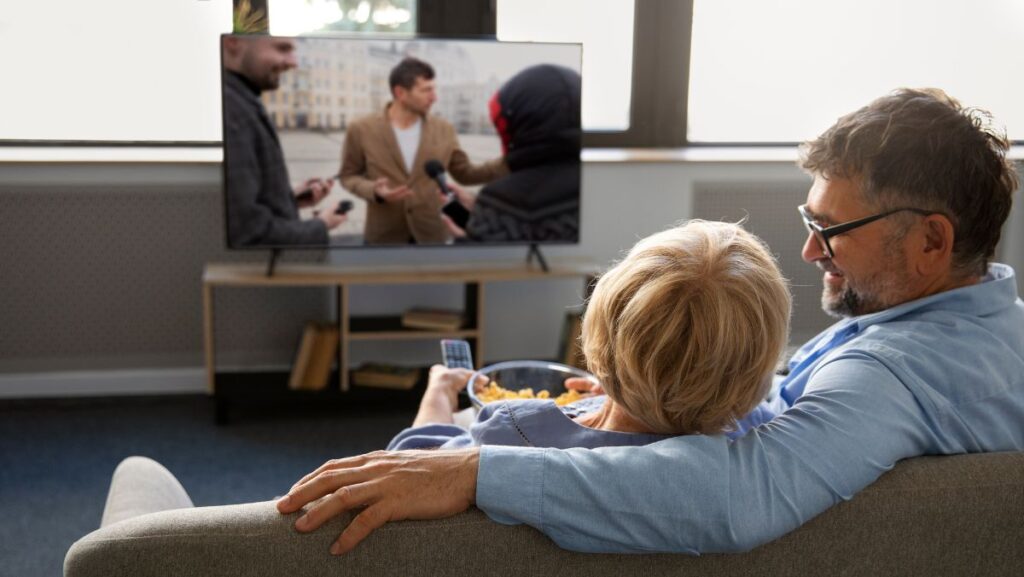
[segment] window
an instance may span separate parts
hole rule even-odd
[[[1010,139],[1024,140],[1024,54],[1018,43],[1024,28],[1024,4],[1018,0],[987,0],[981,3],[967,0],[849,0],[824,2],[813,0],[694,0],[687,125],[689,142],[799,142],[822,132],[840,116],[897,87],[939,86],[965,104],[991,110],[998,123],[1008,126]]]
[[[583,46],[582,74],[586,80],[583,85],[582,104],[582,120],[584,129],[590,131],[622,131],[630,127],[631,85],[632,76],[634,0],[561,0],[554,2],[547,0],[499,0],[497,8],[497,37],[502,40],[549,42],[581,42]]]
[[[11,80],[0,93],[0,106],[4,120],[0,125],[0,140],[77,141],[134,141],[219,142],[221,135],[219,80],[219,34],[231,31],[231,0],[92,0],[50,0],[43,2],[0,0],[0,53],[4,54],[5,77]]]

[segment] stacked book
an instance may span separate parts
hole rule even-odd
[[[401,320],[403,327],[422,329],[446,331],[454,331],[463,327],[465,323],[463,312],[443,309],[435,309],[413,308],[404,313]]]
[[[408,390],[414,387],[420,378],[420,369],[379,363],[364,363],[352,373],[352,381],[354,385],[368,387]]]
[[[321,390],[327,387],[333,365],[338,356],[339,348],[339,330],[337,326],[331,324],[311,322],[306,324],[292,369],[289,381],[289,388],[295,390]]]

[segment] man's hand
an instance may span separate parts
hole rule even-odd
[[[374,184],[374,194],[386,203],[392,203],[397,202],[412,195],[413,191],[406,185],[402,185],[397,187],[391,187],[387,178],[383,177],[376,180]]]
[[[330,552],[336,555],[350,551],[373,531],[389,521],[444,518],[466,510],[475,502],[479,448],[453,450],[376,452],[360,456],[329,461],[299,481],[276,505],[281,514],[291,513],[320,498],[294,525],[299,532],[312,532],[334,516],[343,512],[364,507],[331,547]]]
[[[342,224],[347,220],[347,216],[343,214],[338,214],[332,210],[319,210],[314,212],[314,216],[324,222],[327,230],[331,230]]]
[[[301,208],[310,207],[319,203],[330,191],[333,185],[334,179],[329,179],[325,180],[318,178],[312,178],[307,180],[295,188],[294,192],[298,206]]]

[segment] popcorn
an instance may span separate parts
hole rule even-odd
[[[503,388],[496,383],[492,381],[476,392],[476,397],[484,404],[500,400],[521,399],[546,399],[550,398],[550,392],[546,390],[542,390],[536,394],[532,388],[524,388],[514,391]],[[569,390],[553,399],[557,405],[565,405],[579,400],[584,397],[576,390]]]

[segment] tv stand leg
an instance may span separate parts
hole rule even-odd
[[[271,277],[273,276],[276,263],[281,251],[280,249],[275,248],[271,250],[270,259],[268,263],[266,274],[267,277]]]
[[[527,257],[527,265],[531,264],[535,255],[543,272],[549,272],[549,268],[537,244],[532,242],[529,246]]]

